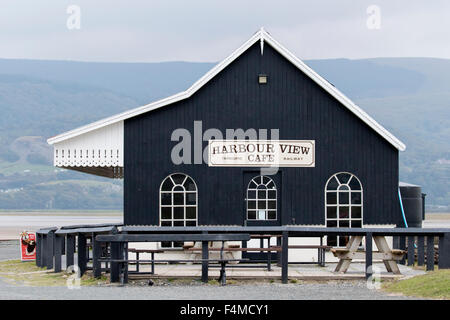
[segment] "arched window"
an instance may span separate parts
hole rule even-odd
[[[362,186],[358,178],[353,174],[345,172],[334,174],[327,182],[325,188],[325,217],[327,227],[352,228],[358,228],[362,227],[363,215],[363,193]],[[327,242],[329,246],[345,246],[348,241],[348,237],[327,236]]]
[[[160,187],[160,226],[197,226],[197,205],[198,201],[197,192],[197,186],[192,178],[182,173],[174,173],[165,178]],[[161,247],[181,247],[183,243],[162,242]]]
[[[277,220],[277,191],[276,186],[273,180],[266,176],[255,176],[249,183],[247,190],[247,220]]]

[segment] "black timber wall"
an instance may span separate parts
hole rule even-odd
[[[219,128],[225,136],[225,129],[276,128],[280,130],[280,139],[311,139],[316,141],[316,168],[281,168],[282,180],[282,224],[325,224],[324,201],[324,186],[329,177],[335,173],[344,171],[353,173],[359,178],[363,186],[364,224],[383,224],[400,222],[400,211],[397,192],[398,184],[398,150],[391,145],[313,81],[266,44],[262,56],[258,43],[249,49],[190,98],[129,119],[125,121],[124,198],[124,222],[128,225],[155,225],[159,223],[159,188],[163,179],[171,173],[180,172],[190,175],[198,185],[198,225],[234,224],[242,226],[244,219],[244,205],[243,168],[211,168],[204,164],[190,164],[174,165],[170,157],[173,146],[179,142],[171,142],[171,133],[178,128],[186,128],[193,134],[193,122],[201,119],[203,129]],[[268,83],[263,85],[258,84],[257,78],[260,73],[268,74]]]

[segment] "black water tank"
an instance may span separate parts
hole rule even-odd
[[[403,206],[408,226],[414,228],[422,228],[422,220],[424,215],[423,208],[423,204],[421,188],[420,186],[410,184],[402,182],[400,182],[399,185]],[[403,228],[405,223],[402,223]]]

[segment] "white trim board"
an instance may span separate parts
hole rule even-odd
[[[109,125],[154,110],[190,97],[255,43],[261,41],[261,53],[263,53],[263,44],[267,43],[324,89],[357,116],[365,123],[400,151],[404,151],[406,147],[404,144],[355,104],[347,97],[326,80],[319,75],[274,39],[262,28],[257,32],[239,48],[209,71],[189,88],[185,91],[179,93],[143,106],[109,117],[61,134],[46,140],[50,144],[54,144],[74,137]]]

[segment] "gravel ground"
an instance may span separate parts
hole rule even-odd
[[[129,285],[124,287],[108,286],[83,287],[79,289],[69,289],[65,287],[34,287],[12,284],[5,280],[0,278],[0,300],[10,299],[65,300],[74,300],[85,299],[89,300],[104,299],[161,300],[179,299],[184,300],[235,300],[239,299],[246,300],[289,300],[293,299],[306,300],[331,300],[336,299],[363,300],[408,299],[407,297],[390,295],[374,290],[367,289],[365,282],[341,282],[319,283],[276,284],[228,285],[223,287],[215,285],[200,285],[136,286]]]

